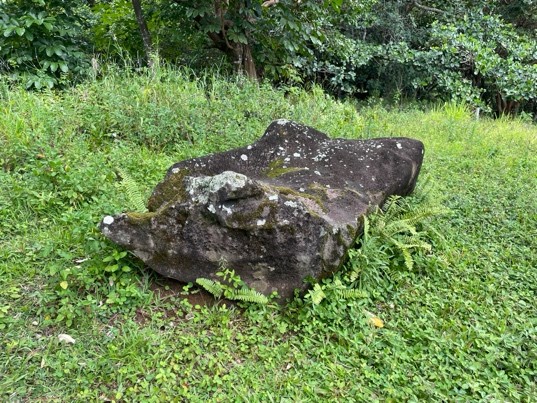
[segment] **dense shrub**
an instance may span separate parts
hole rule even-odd
[[[38,89],[45,87],[51,88],[55,86],[72,82],[78,79],[85,71],[89,65],[88,58],[86,54],[88,39],[84,31],[88,23],[88,11],[82,3],[73,0],[69,1],[54,0],[50,1],[38,0],[7,0],[0,3],[0,74],[6,74],[10,80],[23,82],[26,87]]]

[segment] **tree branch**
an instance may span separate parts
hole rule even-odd
[[[413,4],[417,7],[423,10],[430,12],[440,13],[444,14],[447,12],[445,11],[437,8],[425,6],[419,3],[417,2],[419,1],[414,0]]]
[[[274,5],[278,3],[280,1],[278,0],[266,0],[268,1],[264,1],[262,4],[263,7],[269,7]]]

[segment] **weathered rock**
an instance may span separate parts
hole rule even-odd
[[[277,291],[281,297],[292,297],[295,288],[304,289],[306,277],[320,278],[334,272],[342,263],[347,250],[362,231],[362,216],[374,206],[381,205],[389,195],[408,195],[414,188],[423,158],[423,143],[409,138],[383,138],[367,140],[331,139],[315,129],[285,120],[279,120],[271,124],[262,138],[246,147],[180,162],[170,168],[165,178],[155,189],[148,203],[148,213],[129,213],[105,217],[101,224],[102,233],[116,243],[130,250],[161,275],[187,282],[203,277],[214,278],[221,258],[252,287],[265,294]]]

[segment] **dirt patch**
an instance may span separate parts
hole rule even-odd
[[[202,289],[197,288],[193,288],[186,292],[184,291],[184,287],[188,284],[173,279],[160,276],[150,285],[150,289],[159,299],[176,298],[186,299],[191,305],[210,306],[214,305],[217,302],[211,294]]]

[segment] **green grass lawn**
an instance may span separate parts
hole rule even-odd
[[[478,401],[536,401],[537,389],[537,127],[521,120],[475,120],[466,108],[452,104],[433,110],[388,110],[376,105],[359,108],[329,99],[317,88],[310,92],[289,88],[286,92],[241,81],[233,82],[207,76],[191,80],[185,74],[163,69],[152,74],[137,76],[112,72],[102,79],[61,93],[29,93],[0,85],[0,392],[0,401],[307,401],[443,400]],[[247,144],[260,136],[273,119],[287,118],[306,123],[335,137],[364,138],[383,136],[408,136],[424,141],[426,153],[417,194],[407,199],[407,205],[418,210],[426,199],[451,210],[419,224],[433,251],[414,251],[412,269],[401,263],[401,257],[380,243],[362,254],[355,281],[345,283],[345,288],[361,290],[358,298],[345,298],[329,292],[332,281],[325,281],[326,298],[315,304],[311,296],[293,301],[286,307],[231,304],[223,301],[205,306],[195,288],[168,283],[100,236],[96,227],[102,216],[134,208],[125,193],[118,171],[128,172],[146,198],[172,162]],[[60,343],[58,334],[72,335],[76,344]],[[383,327],[374,325],[370,316],[381,318]]]

